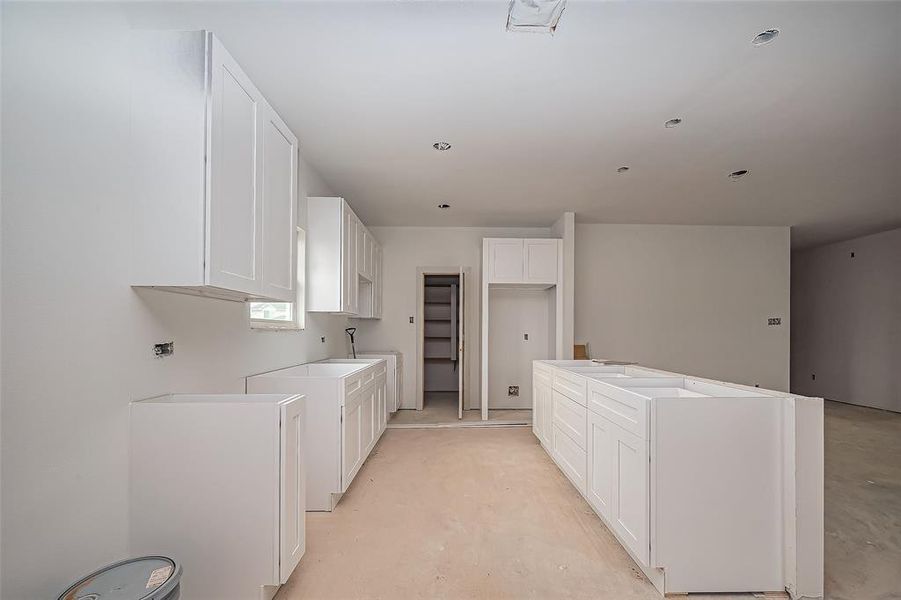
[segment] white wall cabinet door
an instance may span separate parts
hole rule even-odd
[[[213,286],[257,295],[261,290],[262,182],[257,178],[258,166],[260,113],[265,102],[259,92],[217,39],[212,39],[210,168],[211,180],[207,205],[207,281]]]
[[[280,405],[280,444],[281,448],[280,461],[281,476],[280,485],[280,552],[279,575],[281,583],[285,583],[304,554],[305,545],[306,478],[304,470],[305,461],[303,441],[304,437],[304,403],[302,399]]]
[[[649,498],[648,485],[649,471],[647,441],[608,421],[613,440],[613,489],[614,493],[612,523],[621,539],[640,561],[647,565],[649,561]]]
[[[558,251],[559,241],[555,239],[525,239],[523,243],[523,280],[528,283],[538,283],[553,284],[557,282],[558,272]]]
[[[523,247],[523,239],[494,239],[488,241],[488,269],[489,283],[521,283],[523,279]]]
[[[609,520],[612,515],[613,485],[613,452],[615,447],[613,433],[614,424],[597,414],[589,412],[588,417],[587,458],[588,456],[587,492],[588,500],[592,505],[604,518]]]
[[[296,252],[297,248],[296,231],[296,193],[298,144],[295,136],[268,105],[264,103],[262,114],[262,150],[260,154],[262,181],[262,293],[268,297],[292,303],[296,295]]]
[[[382,253],[381,249],[377,244],[373,243],[373,255],[372,259],[373,277],[373,293],[372,318],[381,318],[383,309],[382,306],[383,280],[382,269],[383,271],[382,258]]]
[[[345,205],[344,212],[343,235],[342,272],[343,276],[342,299],[343,311],[352,314],[358,314],[358,277],[356,249],[357,235],[357,220],[354,214]]]

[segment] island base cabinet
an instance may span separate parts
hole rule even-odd
[[[648,566],[650,558],[649,535],[649,467],[647,441],[625,430],[611,421],[593,412],[589,412],[587,452],[588,456],[587,498],[592,506],[615,532],[620,540],[643,565]]]

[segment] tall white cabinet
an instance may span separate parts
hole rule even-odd
[[[130,550],[133,555],[160,554],[176,557],[185,568],[182,583],[184,597],[202,600],[242,600],[272,597],[291,574],[305,552],[306,453],[305,397],[285,394],[183,395],[175,394],[135,402],[131,404]]]
[[[561,239],[484,238],[482,267],[481,388],[481,405],[482,419],[487,421],[489,405],[498,406],[511,385],[516,387],[522,405],[515,408],[533,407],[533,420],[547,418],[536,405],[537,390],[530,375],[531,359],[560,358],[563,353],[563,251]],[[536,324],[521,322],[535,316],[536,300],[540,307],[540,318],[547,323],[547,331],[532,331],[531,342],[525,338],[527,334],[519,331],[512,332],[516,340],[504,338],[505,350],[492,352],[490,347],[492,320],[511,312],[524,310],[530,317],[523,317],[514,326],[529,330]],[[508,343],[538,344],[539,339],[546,340],[547,346],[529,348],[530,357],[518,359],[510,358],[516,354]],[[502,367],[508,380],[498,381],[498,368],[492,368],[492,360]],[[493,302],[503,296],[506,303],[492,311]],[[506,324],[500,331],[505,337],[511,334]],[[513,365],[513,360],[518,360],[523,364]],[[532,392],[532,398],[527,397],[529,388]]]
[[[307,311],[343,314],[358,318],[377,319],[382,317],[382,252],[379,244],[343,198],[311,197],[308,202],[307,262],[308,266]]]
[[[132,285],[241,301],[254,299],[293,301],[296,293],[296,206],[298,141],[239,65],[212,33],[205,31],[183,32],[137,31],[132,34],[131,145],[132,163],[130,196],[133,208],[133,238]]]

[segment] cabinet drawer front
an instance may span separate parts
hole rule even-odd
[[[557,369],[553,373],[553,389],[558,392],[568,397],[583,406],[586,406],[586,382],[584,378],[578,375]]]
[[[363,383],[363,379],[361,375],[356,375],[345,379],[345,394],[349,395],[362,387]]]
[[[581,448],[565,433],[556,425],[553,429],[553,458],[562,471],[568,476],[576,488],[584,495],[586,489],[586,452]]]
[[[548,369],[535,365],[533,368],[533,378],[535,382],[551,387],[553,383],[552,371]]]
[[[607,418],[627,431],[643,439],[647,439],[648,421],[647,417],[648,411],[647,401],[627,393],[596,382],[590,382],[589,387],[588,408],[592,411]]]
[[[560,393],[555,391],[553,394],[553,425],[565,432],[580,448],[585,449],[586,445],[587,412],[586,408],[576,403]]]

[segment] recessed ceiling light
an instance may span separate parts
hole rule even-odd
[[[763,31],[758,34],[753,38],[752,43],[753,46],[760,46],[768,44],[777,38],[781,30],[775,28],[771,28]]]
[[[450,208],[450,205],[445,203],[438,205],[438,208],[443,210],[446,209]]]
[[[554,33],[566,4],[566,0],[511,0],[509,8],[506,30],[513,32],[523,32]]]
[[[664,124],[666,128],[672,128],[676,127],[682,123],[682,119],[680,118],[674,118],[666,121]]]
[[[733,172],[729,174],[729,178],[735,180],[739,179],[747,174],[749,171],[745,169],[741,169],[743,170],[738,170]]]
[[[622,166],[617,169],[617,173],[624,173],[629,171],[630,169],[630,167],[626,166]]]
[[[443,141],[439,141],[432,144],[433,148],[439,151],[447,151],[452,147],[450,143]]]

